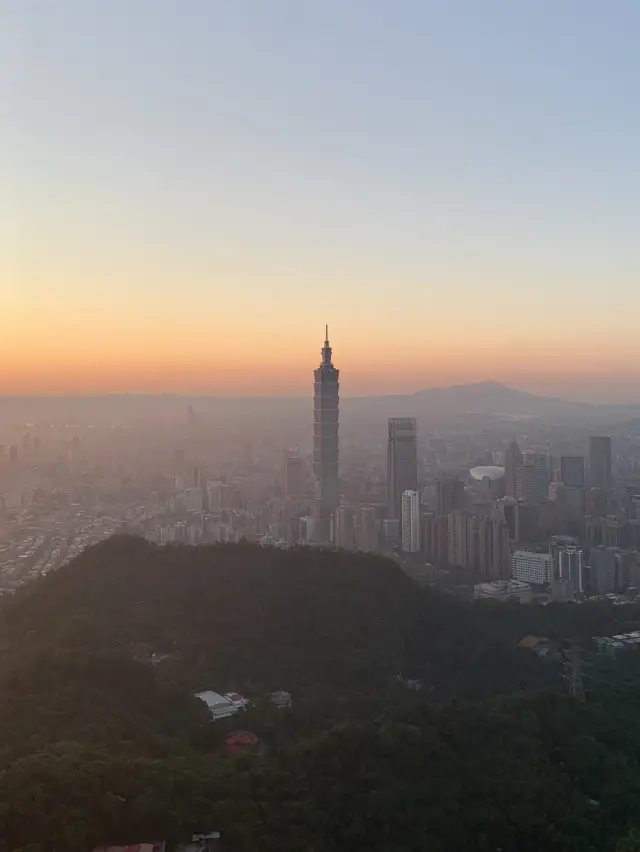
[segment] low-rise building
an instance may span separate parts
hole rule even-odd
[[[194,695],[206,704],[214,721],[216,720],[234,715],[242,709],[246,709],[248,701],[240,696],[236,697],[243,700],[234,700],[228,695],[222,695],[211,690],[198,693]]]
[[[511,561],[512,567],[512,576],[514,579],[530,583],[541,584],[546,584],[550,582],[552,578],[553,564],[552,556],[548,553],[537,553],[532,551],[522,550],[518,550],[513,553]]]
[[[474,586],[474,599],[478,600],[483,599],[488,599],[500,601],[516,601],[522,603],[528,603],[532,601],[533,597],[533,590],[531,584],[526,582],[515,579],[510,580],[490,582],[478,584]]]
[[[290,692],[283,690],[277,690],[270,695],[270,700],[278,709],[286,709],[292,707],[292,698]]]

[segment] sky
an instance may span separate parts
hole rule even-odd
[[[344,394],[409,392],[430,386],[490,379],[545,393],[640,402],[640,51],[640,4],[635,0],[536,0],[109,0],[0,0],[0,394],[166,392],[229,394],[308,394],[327,322]]]

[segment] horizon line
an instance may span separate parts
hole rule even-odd
[[[0,400],[114,400],[130,398],[156,400],[160,399],[236,401],[257,400],[300,401],[308,399],[308,394],[247,394],[235,395],[197,392],[193,393],[178,391],[150,392],[144,391],[119,391],[111,392],[14,393],[0,394]],[[411,392],[397,393],[343,395],[340,399],[353,401],[371,399],[409,398],[433,391],[478,388],[484,386],[488,388],[501,389],[539,399],[571,403],[584,406],[597,407],[603,406],[612,407],[640,406],[640,399],[623,402],[592,401],[525,390],[493,380],[489,379],[472,382],[429,386]]]

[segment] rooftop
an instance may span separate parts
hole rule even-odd
[[[470,475],[475,481],[481,481],[486,478],[488,478],[492,481],[497,481],[505,477],[505,471],[504,467],[493,465],[483,465],[471,468]]]

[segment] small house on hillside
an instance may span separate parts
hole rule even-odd
[[[178,852],[217,852],[221,849],[220,842],[220,832],[209,832],[207,833],[200,833],[194,834],[190,843],[183,844],[178,847]]]
[[[246,710],[250,703],[248,699],[237,693],[231,693],[223,695],[210,690],[194,694],[194,695],[206,704],[211,714],[212,720],[216,720],[227,717],[233,716],[241,710]]]
[[[527,635],[520,640],[517,644],[518,647],[529,649],[541,657],[546,657],[550,651],[550,643],[548,638],[544,637],[537,637],[533,635]]]
[[[290,693],[284,690],[277,690],[271,694],[270,701],[279,709],[286,709],[292,707],[292,698]]]

